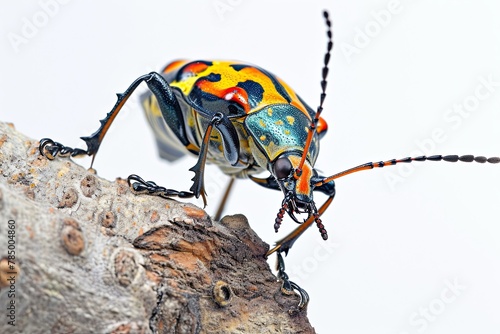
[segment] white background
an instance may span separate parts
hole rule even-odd
[[[493,1],[425,1],[399,0],[398,11],[389,18],[380,14],[389,7],[389,1],[270,1],[253,0],[104,2],[72,0],[48,16],[38,1],[4,2],[0,6],[0,120],[15,123],[16,128],[36,139],[48,136],[71,146],[84,147],[78,137],[92,133],[115,102],[115,93],[124,91],[137,76],[159,69],[172,59],[236,59],[258,64],[286,80],[313,108],[318,104],[320,74],[326,41],[321,9],[328,9],[334,23],[334,47],[324,116],[330,125],[316,166],[325,176],[367,161],[406,157],[419,149],[419,143],[426,142],[430,154],[470,154],[491,156],[500,155],[500,85],[457,125],[443,119],[453,105],[472,101],[481,77],[500,82],[500,6]],[[410,172],[393,167],[355,174],[337,181],[337,197],[323,218],[331,239],[322,241],[315,227],[305,233],[292,249],[286,261],[291,277],[310,293],[309,319],[319,333],[498,333],[500,329],[500,218],[500,165],[433,163],[420,163]],[[110,130],[94,163],[99,175],[111,180],[134,173],[174,189],[189,189],[192,173],[187,171],[196,161],[190,157],[172,165],[158,159],[153,138],[134,97]],[[280,193],[263,189],[249,181],[239,181],[228,205],[228,213],[244,213],[260,236],[270,245],[295,225],[287,218],[279,235],[274,234],[273,223],[282,199]],[[208,212],[214,212],[227,179],[214,167],[207,170]],[[429,140],[436,128],[442,129],[444,141],[430,145]],[[447,288],[446,280],[464,287],[455,294]],[[26,34],[26,21],[38,23],[37,31]],[[387,180],[388,175],[402,176],[392,188]],[[12,44],[13,33],[26,40],[20,45]],[[346,55],[347,46],[358,47],[356,55]],[[385,18],[384,26],[377,22],[375,13]],[[367,29],[370,37],[359,37]],[[318,206],[325,197],[317,196]]]

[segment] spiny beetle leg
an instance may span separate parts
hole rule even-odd
[[[219,131],[224,141],[227,136],[226,129],[234,129],[234,127],[227,118],[227,116],[219,112],[213,115],[205,131],[202,142],[197,163],[191,168],[189,170],[194,172],[195,176],[192,178],[193,184],[190,189],[198,199],[201,194],[205,208],[207,204],[204,182],[204,174],[211,133],[214,127]],[[226,156],[226,158],[233,166],[237,163],[239,148],[239,141],[238,143],[237,152],[232,149],[227,151],[230,156]],[[231,138],[228,142],[232,142],[239,137]],[[224,147],[232,146],[225,143]],[[227,123],[231,124],[229,127]]]
[[[157,196],[168,199],[171,199],[172,197],[187,198],[195,197],[195,193],[184,191],[179,191],[171,189],[156,185],[153,181],[145,181],[137,175],[133,174],[126,179],[131,190],[134,194],[145,194]]]
[[[130,96],[141,83],[145,81],[152,92],[156,97],[160,106],[163,115],[167,123],[182,143],[185,145],[189,144],[186,138],[182,115],[179,104],[166,80],[159,74],[155,72],[143,75],[138,78],[122,93],[117,94],[117,100],[114,106],[104,119],[100,120],[100,125],[99,129],[89,136],[80,137],[87,144],[87,150],[67,147],[50,139],[46,138],[41,140],[39,149],[41,154],[51,160],[58,156],[69,156],[74,157],[82,155],[88,155],[93,157],[91,166],[102,142],[106,134],[112,123]]]
[[[122,93],[117,93],[117,100],[111,111],[107,113],[105,118],[101,120],[99,129],[89,136],[80,137],[87,144],[87,154],[95,157],[104,138],[111,125],[118,114],[122,109],[123,106],[134,91],[143,81],[147,82],[149,87],[151,81],[155,83],[160,75],[155,72],[148,73],[150,74],[143,75],[138,78]],[[92,159],[92,166],[95,159]]]

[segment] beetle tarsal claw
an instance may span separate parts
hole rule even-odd
[[[44,138],[40,140],[39,149],[40,155],[44,156],[50,160],[54,160],[56,156],[65,157],[76,157],[89,154],[86,150],[76,148],[72,148],[64,145],[58,142],[56,142],[49,138]]]
[[[286,295],[293,295],[294,293],[292,286],[292,284],[293,282],[288,281],[290,280],[282,280],[282,284],[281,289],[282,293]]]
[[[133,174],[127,178],[127,182],[131,190],[131,192],[137,195],[140,194],[146,194],[151,195],[158,196],[165,199],[171,199],[172,197],[187,198],[195,197],[195,193],[184,191],[178,191],[173,189],[169,189],[158,185],[152,181],[146,181],[137,175]]]
[[[55,142],[52,140],[48,138],[44,138],[40,140],[39,151],[41,155],[49,159],[49,160],[53,160],[55,157],[54,150],[55,146]]]
[[[298,293],[300,300],[298,306],[300,310],[306,307],[310,299],[308,293],[297,284],[289,280],[288,274],[286,274],[285,269],[285,265],[284,260],[281,254],[280,249],[277,253],[277,277],[282,281],[281,292],[286,295],[292,295]]]
[[[300,299],[299,306],[298,304],[299,309],[302,309],[306,307],[310,299],[310,298],[307,292],[295,283],[290,281],[289,282],[293,290],[298,292]]]

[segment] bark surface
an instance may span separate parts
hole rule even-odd
[[[113,182],[100,178],[68,159],[60,158],[50,161],[38,153],[38,140],[32,140],[17,132],[12,125],[0,123],[0,259],[0,299],[1,313],[0,332],[50,333],[314,333],[304,311],[297,311],[298,295],[284,296],[263,255],[269,247],[256,235],[243,215],[226,216],[219,222],[213,221],[205,211],[191,204],[144,195],[138,196],[131,193],[125,180],[118,179]],[[8,240],[15,239],[15,268],[7,266]],[[3,315],[11,300],[15,300],[15,327],[8,324],[9,318]],[[15,284],[10,284],[8,271],[16,271]],[[9,227],[15,226],[15,238],[9,237]],[[14,288],[16,297],[10,299],[9,292]]]

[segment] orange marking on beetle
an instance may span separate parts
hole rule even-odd
[[[250,66],[235,70],[233,66],[241,63],[236,62],[215,60],[209,65],[200,62],[187,65],[183,72],[188,75],[182,76],[181,80],[170,83],[171,86],[180,88],[183,93],[187,95],[191,90],[195,84],[204,91],[224,99],[228,93],[232,100],[241,103],[246,113],[251,113],[274,104],[289,104],[299,109],[306,117],[311,118],[303,103],[301,103],[296,94],[287,84],[277,77],[276,78],[291,98],[289,102],[277,91],[275,85],[269,76],[257,68]],[[238,87],[239,82],[252,81],[257,83],[262,87],[263,91],[262,99],[252,108],[248,101],[248,93],[243,89],[232,95],[232,90]],[[220,75],[221,79],[215,82],[209,82],[200,78],[211,73]],[[179,69],[173,64],[166,67],[173,72]],[[178,63],[183,65],[186,63]]]
[[[305,195],[310,195],[310,179],[312,174],[312,170],[310,166],[305,164],[304,165],[302,169],[302,174],[297,181],[296,188],[296,192]]]
[[[219,89],[235,86],[240,82],[244,82],[250,80],[259,84],[263,89],[263,95],[262,99],[256,107],[252,110],[260,110],[263,106],[281,103],[286,103],[286,101],[277,91],[271,79],[257,68],[249,66],[237,71],[231,66],[238,63],[226,62],[214,62],[214,65],[210,69],[212,73],[217,73],[221,75],[222,79],[218,82],[214,82],[213,84],[219,86]]]
[[[222,92],[223,96],[222,96],[225,100],[232,101],[236,102],[243,106],[244,109],[247,114],[250,110],[250,106],[248,102],[248,96],[247,92],[243,89],[239,87],[231,87]]]
[[[302,173],[300,177],[296,181],[296,193],[309,196],[311,191],[310,181],[312,174],[312,168],[306,160],[302,168]],[[301,160],[301,157],[292,155],[288,157],[294,169],[297,168]]]
[[[320,116],[317,126],[317,130],[316,130],[318,134],[323,132],[326,131],[327,131],[328,127],[327,122],[321,117]]]
[[[197,62],[189,65],[185,68],[184,68],[183,72],[189,72],[196,75],[197,74],[206,70],[206,69],[210,66],[206,64],[201,62]]]
[[[162,72],[165,73],[172,71],[179,68],[186,63],[186,60],[177,60],[170,63],[166,66],[165,67]]]
[[[213,82],[206,80],[201,80],[196,83],[197,87],[203,91],[228,101],[232,101],[236,102],[243,107],[247,114],[250,110],[250,106],[248,102],[248,95],[246,91],[240,87],[232,87],[221,89]]]

